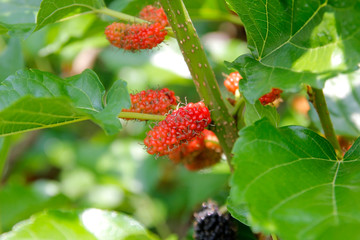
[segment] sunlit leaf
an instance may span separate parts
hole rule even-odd
[[[318,1],[306,0],[302,1],[278,0],[261,1],[243,0],[226,0],[239,15],[246,29],[248,44],[251,54],[239,56],[230,66],[239,70],[244,79],[239,84],[240,89],[248,100],[253,102],[263,94],[270,91],[273,86],[283,89],[290,89],[298,87],[302,83],[306,83],[316,87],[321,88],[326,79],[342,72],[356,69],[360,59],[360,52],[356,49],[360,49],[360,1],[347,0],[343,1]]]
[[[360,199],[360,138],[345,155],[343,161],[337,161],[334,149],[328,141],[310,130],[299,126],[276,128],[266,120],[262,120],[240,131],[240,137],[237,141],[233,150],[234,154],[233,163],[235,167],[235,171],[231,181],[231,190],[229,203],[232,214],[240,220],[246,218],[255,230],[274,233],[282,239],[356,239],[360,237],[359,223],[360,219],[360,202],[355,199]]]
[[[69,203],[63,195],[53,194],[53,187],[47,184],[47,189],[48,193],[41,192],[36,188],[36,184],[29,186],[25,186],[9,184],[1,188],[0,195],[0,213],[0,224],[2,231],[7,231],[11,230],[12,226],[20,221],[29,218],[33,214],[46,208],[54,208],[63,206]]]
[[[10,232],[1,236],[0,240],[10,240],[41,239],[84,240],[84,239],[91,240],[154,240],[158,238],[149,233],[143,226],[133,219],[123,214],[96,209],[87,209],[82,211],[71,211],[51,210],[34,216],[28,220],[20,223]]]

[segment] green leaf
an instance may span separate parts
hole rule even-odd
[[[234,175],[231,180],[230,209],[235,217],[239,215],[246,217],[254,230],[275,233],[282,239],[358,239],[360,235],[359,223],[360,219],[360,202],[355,199],[360,199],[360,138],[355,142],[353,146],[345,155],[343,161],[337,161],[334,149],[328,141],[311,130],[297,126],[283,127],[278,129],[266,120],[260,120],[253,125],[240,130],[240,137],[237,141],[233,150],[234,154],[233,163],[235,167]]]
[[[126,88],[126,83],[119,81],[115,82],[113,86],[109,91],[106,106],[102,102],[106,91],[95,73],[90,70],[86,70],[81,74],[64,79],[62,79],[50,73],[44,72],[37,70],[22,70],[6,79],[0,86],[0,136],[23,132],[41,128],[53,127],[69,123],[85,120],[90,118],[101,126],[109,134],[114,134],[122,127],[117,117],[122,108],[130,108],[130,98]]]
[[[356,138],[360,136],[360,70],[349,74],[341,74],[334,78],[327,81],[323,90],[328,107],[331,119],[334,125],[335,131],[337,135],[352,137]],[[312,106],[309,114],[311,118],[314,122],[318,129],[322,129],[320,121],[316,111]]]
[[[54,23],[64,18],[72,16],[81,13],[95,10],[101,8],[105,6],[103,0],[64,0],[60,1],[56,0],[43,0],[41,3],[39,12],[37,16],[37,24],[35,30],[36,31],[48,24]]]
[[[355,70],[360,60],[360,52],[356,50],[360,48],[360,1],[346,0],[347,1],[325,0],[319,1],[305,0],[301,1],[279,0],[258,1],[246,0],[226,0],[235,9],[245,26],[251,55],[244,55],[235,60],[230,66],[238,70],[244,78],[239,84],[239,88],[250,102],[254,102],[258,98],[275,87],[283,89],[290,89],[298,87],[302,83],[306,83],[321,89],[325,80],[341,72]]]
[[[263,117],[267,117],[274,126],[278,125],[280,119],[276,109],[275,107],[268,105],[264,106],[259,102],[261,101],[256,101],[255,104],[252,104],[246,100],[245,101],[245,107],[246,105],[244,117],[245,123],[247,125],[251,125],[255,122],[263,118]]]
[[[1,201],[0,210],[0,226],[2,231],[8,231],[18,222],[28,218],[33,214],[46,208],[52,208],[66,206],[69,202],[64,195],[59,194],[55,194],[57,190],[53,182],[41,180],[30,186],[23,186],[11,184],[8,184],[1,188],[0,195],[0,203]],[[41,184],[44,189],[39,189]]]
[[[31,218],[15,226],[11,232],[4,234],[0,237],[1,240],[7,240],[44,239],[81,240],[85,239],[88,240],[152,240],[159,239],[151,234],[141,225],[136,221],[126,215],[114,212],[106,211],[98,209],[87,209],[82,211],[72,211],[50,210],[46,212],[35,215]]]
[[[0,0],[0,29],[1,34],[10,31],[10,35],[21,36],[28,34],[33,31],[35,27],[35,23],[36,15],[38,11],[40,4],[41,0],[28,0],[24,2],[24,0]]]
[[[18,70],[24,68],[24,59],[23,57],[21,45],[19,39],[14,38],[10,38],[7,46],[5,50],[1,53],[0,58],[0,82],[1,82],[7,77],[12,74],[13,74]]]

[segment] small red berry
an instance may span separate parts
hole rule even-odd
[[[130,24],[118,23],[114,22],[106,28],[105,33],[109,42],[113,45],[119,48],[132,51],[143,49],[151,49],[155,47],[162,42],[167,34],[167,32],[164,28],[160,23],[146,24],[148,23],[136,24]]]
[[[168,156],[170,160],[171,160],[175,163],[179,163],[183,161],[185,160],[183,159],[189,158],[191,159],[195,157],[199,152],[205,148],[205,140],[204,142],[205,137],[204,133],[205,129],[200,135],[196,136],[188,142],[186,142],[182,143],[179,147],[170,152]]]
[[[229,76],[225,79],[224,84],[225,88],[226,87],[228,91],[234,94],[238,88],[239,84],[239,82],[242,78],[239,72],[233,72],[228,75]]]
[[[197,103],[191,103],[174,111],[170,114],[166,116],[166,119],[160,122],[151,130],[147,134],[146,138],[144,139],[144,143],[147,147],[147,152],[150,154],[157,154],[161,156],[169,154],[172,150],[180,146],[180,144],[184,142],[189,141],[193,138],[201,133],[204,129],[211,121],[210,113],[208,109],[202,101]]]
[[[266,105],[273,102],[277,99],[280,98],[280,95],[283,91],[280,89],[276,88],[272,88],[272,90],[271,92],[266,94],[259,98],[259,102],[260,101],[262,105]]]
[[[168,25],[168,22],[167,17],[162,7],[158,8],[152,5],[148,5],[144,7],[139,14],[141,19],[143,19],[153,23],[157,22],[164,26],[164,27]]]
[[[145,113],[150,114],[163,115],[169,112],[172,108],[172,106],[177,104],[177,99],[176,101],[175,93],[166,88],[159,90],[151,90],[142,91],[136,94],[130,94],[131,104],[131,109],[123,109],[124,112],[130,112]]]
[[[221,147],[215,134],[211,130],[204,129],[201,135],[195,137],[188,142],[183,143],[177,148],[168,155],[171,160],[175,163],[183,163],[185,167],[189,170],[193,171],[202,169],[211,166],[215,164],[220,161],[222,151]]]

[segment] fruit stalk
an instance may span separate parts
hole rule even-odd
[[[156,121],[160,121],[165,120],[166,116],[162,115],[148,114],[132,112],[121,112],[118,116],[118,118],[132,119],[137,120],[145,120]]]
[[[310,100],[312,103],[317,112],[324,132],[325,136],[332,145],[334,148],[337,154],[338,159],[341,160],[342,158],[342,151],[339,143],[336,137],[335,131],[331,120],[330,117],[326,101],[322,89],[313,88],[309,87],[308,89],[308,93]]]
[[[115,11],[111,9],[105,7],[103,8],[97,9],[93,9],[94,12],[104,14],[112,17],[117,18],[125,22],[136,23],[148,23],[148,21],[132,16],[121,12]]]
[[[221,96],[218,84],[213,71],[209,63],[199,38],[194,27],[184,4],[182,0],[160,0],[161,5],[162,5],[177,40],[186,63],[191,73],[197,92],[211,111],[211,116],[216,126],[215,132],[226,155],[228,162],[231,168],[230,161],[232,157],[231,151],[234,143],[237,138],[237,131],[235,122],[228,110]]]

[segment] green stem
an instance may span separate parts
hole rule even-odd
[[[166,116],[161,115],[149,114],[140,113],[130,112],[122,112],[117,116],[120,118],[128,119],[141,120],[159,121],[165,120]]]
[[[3,179],[4,175],[5,166],[6,166],[7,155],[10,145],[10,138],[8,137],[1,137],[0,140],[0,182],[2,182],[1,180]]]
[[[236,115],[240,108],[243,104],[245,101],[243,97],[240,97],[236,102],[235,106],[233,108],[231,113],[233,116]]]
[[[105,8],[97,9],[93,9],[94,12],[97,13],[103,14],[120,19],[122,21],[126,22],[143,23],[147,23],[147,21],[130,15],[120,12],[104,7]]]
[[[93,9],[93,12],[107,15],[113,17],[117,18],[122,21],[124,22],[137,23],[149,23],[149,22],[140,18],[120,12],[111,9],[104,7],[106,8],[97,9]],[[171,28],[166,28],[166,29],[168,33],[167,35],[170,37],[174,37],[174,33],[173,33]]]
[[[211,116],[216,126],[215,132],[226,155],[230,168],[232,168],[230,163],[232,156],[231,151],[234,143],[237,138],[237,131],[235,122],[228,110],[221,96],[218,84],[213,71],[210,65],[202,45],[182,0],[159,0],[164,9],[170,24],[176,37],[183,56],[192,76],[197,92],[211,111]]]
[[[275,235],[277,234],[271,234],[271,236],[272,240],[278,240],[277,236]]]
[[[331,120],[330,117],[327,105],[322,89],[312,88],[308,90],[308,93],[311,101],[317,112],[324,132],[326,138],[327,138],[334,148],[337,154],[339,160],[343,159],[342,158],[342,151],[339,143],[336,137],[335,131]]]

